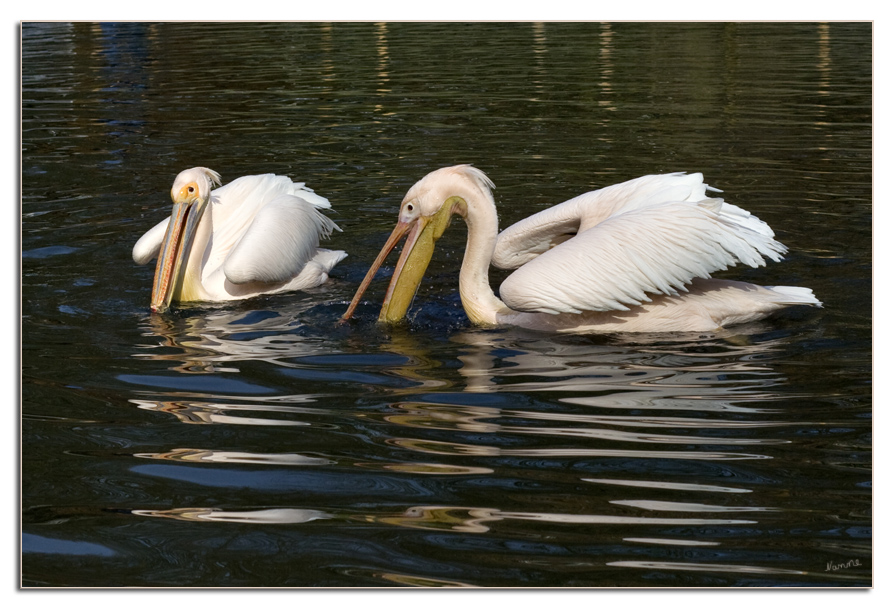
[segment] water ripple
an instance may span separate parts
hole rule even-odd
[[[613,500],[608,503],[639,508],[652,511],[681,512],[758,512],[778,511],[776,508],[749,506],[728,506],[714,505],[699,503],[688,503],[668,501],[646,500]]]
[[[647,488],[702,492],[741,493],[750,493],[754,491],[749,489],[690,483],[679,483],[664,481],[634,480],[623,480],[588,478],[582,478],[583,481],[603,484]]]
[[[705,546],[707,547],[720,545],[720,542],[699,540],[683,539],[653,538],[625,537],[624,541],[635,543],[641,543],[651,545],[655,544],[659,545],[682,546],[690,546],[694,547]]]
[[[174,461],[222,463],[235,463],[259,465],[296,466],[316,466],[331,465],[336,462],[329,459],[290,453],[267,454],[216,450],[206,450],[186,448],[180,448],[163,453],[135,453],[133,457]]]
[[[235,511],[216,508],[181,508],[169,510],[131,510],[132,515],[187,521],[195,521],[261,524],[299,524],[333,518],[329,514],[316,510],[288,508],[273,508],[257,510],[243,510]]]
[[[710,572],[718,572],[742,574],[769,574],[808,575],[807,571],[747,565],[743,565],[708,563],[692,563],[649,561],[617,561],[606,563],[609,566],[640,568]]]
[[[406,438],[392,438],[387,440],[389,444],[427,454],[452,455],[547,457],[556,458],[579,457],[615,457],[661,459],[716,460],[737,460],[770,459],[770,456],[750,453],[729,453],[713,451],[698,452],[690,451],[644,451],[613,449],[571,448],[507,449],[494,446],[464,444],[455,442],[448,442]]]
[[[282,418],[243,416],[247,412],[255,412],[293,414],[307,414],[308,410],[296,409],[285,406],[262,404],[231,404],[215,402],[181,401],[155,401],[132,399],[128,400],[142,410],[155,411],[173,415],[181,422],[189,424],[217,424],[267,426],[296,426],[301,427],[313,425],[309,422]],[[230,410],[235,414],[228,414]]]
[[[756,521],[750,520],[719,518],[665,518],[588,514],[579,514],[505,511],[494,508],[479,508],[455,506],[414,506],[399,514],[373,517],[375,521],[403,527],[444,530],[471,533],[485,533],[491,530],[494,523],[509,521],[533,521],[564,525],[642,525],[646,526],[659,525],[698,526],[709,525],[716,526],[750,524]]]

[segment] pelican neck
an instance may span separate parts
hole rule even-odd
[[[489,269],[498,234],[498,219],[495,202],[489,190],[482,192],[469,191],[463,198],[466,204],[465,209],[458,212],[463,217],[468,229],[466,248],[459,279],[461,301],[468,317],[476,324],[492,325],[497,323],[497,313],[507,309],[504,303],[496,296],[489,283]]]

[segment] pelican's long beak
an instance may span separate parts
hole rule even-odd
[[[404,318],[412,302],[433,255],[436,238],[434,234],[435,224],[430,217],[420,217],[408,236],[396,265],[381,308],[378,321],[393,323]]]
[[[449,224],[453,210],[453,205],[445,203],[434,216],[422,216],[410,222],[399,221],[363,280],[342,320],[343,322],[351,317],[363,294],[387,256],[405,234],[409,233],[394,271],[379,316],[379,321],[394,322],[401,320],[406,314],[433,255],[434,245]]]
[[[192,198],[178,198],[174,202],[171,218],[159,254],[154,277],[150,307],[153,312],[162,312],[168,309],[175,293],[179,290],[182,283],[182,273],[191,250],[197,227],[208,202]]]

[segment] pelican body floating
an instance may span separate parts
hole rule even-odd
[[[147,231],[133,247],[133,260],[143,265],[158,257],[150,305],[152,311],[163,312],[174,302],[223,301],[247,298],[257,295],[312,288],[325,282],[331,269],[346,256],[345,252],[319,249],[319,241],[340,228],[318,210],[331,207],[328,200],[289,178],[272,174],[244,176],[214,191],[211,187],[220,185],[220,175],[204,166],[180,172],[171,190],[173,205],[171,216]]]
[[[379,321],[393,322],[404,318],[431,258],[435,244],[455,214],[465,219],[469,236],[458,283],[463,306],[471,321],[480,325],[511,325],[538,330],[573,333],[714,331],[722,327],[759,320],[791,305],[822,306],[809,288],[782,286],[764,287],[737,281],[713,279],[710,274],[740,263],[753,267],[765,266],[765,257],[778,262],[786,251],[767,224],[745,210],[706,193],[719,192],[703,183],[703,175],[678,173],[646,176],[581,195],[520,221],[500,233],[490,178],[469,164],[435,170],[411,187],[401,205],[398,224],[369,270],[342,319],[349,319],[382,262],[405,234],[408,238],[396,265],[380,312]],[[488,284],[489,265],[515,270],[501,285],[499,299]]]

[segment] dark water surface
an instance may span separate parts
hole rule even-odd
[[[865,24],[430,23],[426,24],[52,24],[22,27],[22,583],[26,586],[867,586],[872,584],[871,235],[872,29]],[[406,326],[380,328],[375,321],[386,281],[379,278],[352,324],[334,326],[396,219],[397,206],[408,187],[431,169],[462,162],[475,163],[495,181],[502,226],[585,191],[649,173],[698,170],[729,199],[767,220],[791,251],[783,263],[723,274],[760,283],[810,286],[826,308],[791,310],[772,320],[714,335],[561,336],[469,326],[455,289],[466,230],[456,222],[441,243]],[[129,250],[140,235],[170,212],[168,191],[179,170],[208,165],[229,181],[243,174],[277,172],[305,182],[333,202],[332,218],[344,229],[329,244],[349,252],[328,284],[315,290],[149,315],[152,268],[133,264]]]

